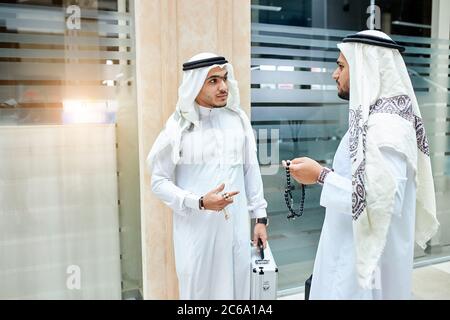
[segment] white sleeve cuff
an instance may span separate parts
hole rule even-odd
[[[352,192],[352,188],[351,181],[345,178],[334,172],[330,172],[325,178],[320,199],[320,205],[327,208],[332,207],[334,211],[342,213],[352,215],[352,198],[351,200]]]
[[[251,212],[251,218],[260,218],[267,217],[266,209],[256,209],[252,211]]]
[[[199,201],[200,197],[192,193],[190,193],[186,195],[184,199],[184,206],[191,209],[199,210]]]

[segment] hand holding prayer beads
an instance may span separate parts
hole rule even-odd
[[[289,171],[291,175],[298,183],[308,185],[317,183],[320,174],[323,168],[318,162],[312,159],[305,157],[297,158],[290,161]],[[286,169],[286,163],[284,160],[283,165]]]
[[[219,187],[208,192],[203,198],[203,204],[204,208],[208,210],[221,211],[225,209],[229,204],[233,203],[233,196],[239,194],[239,191],[234,191],[222,193],[226,185],[222,183]]]
[[[305,192],[305,188],[304,184],[300,185],[302,186],[301,193],[302,191],[300,205],[298,214],[295,212],[293,208],[293,199],[292,192],[290,192],[294,189],[292,185],[291,186],[290,175],[290,168],[291,162],[292,161],[288,160],[287,161],[283,161],[283,165],[286,169],[286,177],[287,185],[284,194],[285,201],[288,209],[290,213],[287,217],[289,219],[295,219],[295,217],[299,217],[303,214],[304,206]]]

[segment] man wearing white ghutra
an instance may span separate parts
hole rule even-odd
[[[346,37],[338,46],[340,53],[337,62],[338,66],[332,77],[337,81],[338,96],[349,101],[349,127],[336,152],[333,163],[333,169],[326,168],[310,158],[298,158],[291,160],[290,173],[298,181],[305,184],[319,183],[323,185],[320,204],[327,209],[315,261],[309,299],[410,299],[414,248],[414,241],[424,249],[427,241],[437,232],[439,224],[436,218],[435,196],[428,143],[419,108],[407,70],[401,54],[404,49],[383,32],[372,30],[366,30]]]
[[[208,53],[202,53],[193,57],[183,65],[183,80],[178,91],[178,100],[175,111],[156,140],[149,154],[147,161],[152,174],[152,192],[173,210],[173,229],[176,269],[179,281],[180,299],[250,299],[250,218],[256,218],[253,239],[255,245],[260,238],[265,245],[267,238],[266,230],[267,218],[266,210],[267,204],[264,198],[262,181],[256,154],[256,143],[249,119],[240,107],[238,88],[231,64],[223,57]]]

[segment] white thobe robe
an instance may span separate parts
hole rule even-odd
[[[390,148],[383,147],[380,150],[389,168],[396,180],[396,195],[394,212],[390,224],[385,247],[374,275],[372,289],[362,289],[357,282],[355,251],[352,224],[352,200],[351,167],[348,136],[348,131],[343,138],[336,152],[333,163],[334,172],[330,172],[326,178],[321,195],[320,204],[326,208],[325,217],[315,261],[310,295],[310,299],[410,299],[414,248],[414,238],[416,195],[416,188],[413,171],[402,154]]]
[[[173,231],[176,267],[179,284],[180,299],[250,299],[250,255],[251,251],[250,218],[266,217],[267,203],[264,199],[263,186],[255,151],[248,150],[249,146],[239,114],[224,108],[209,108],[199,107],[200,125],[184,133],[181,142],[180,162],[176,165],[171,161],[171,146],[167,147],[155,158],[152,175],[152,190],[161,200],[173,210]],[[226,207],[230,219],[226,220],[223,212],[199,210],[199,198],[220,185],[225,182],[225,188],[223,192],[240,191],[234,198],[234,202]]]

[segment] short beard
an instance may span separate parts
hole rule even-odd
[[[338,91],[338,95],[341,99],[348,100],[349,100],[349,91]]]

